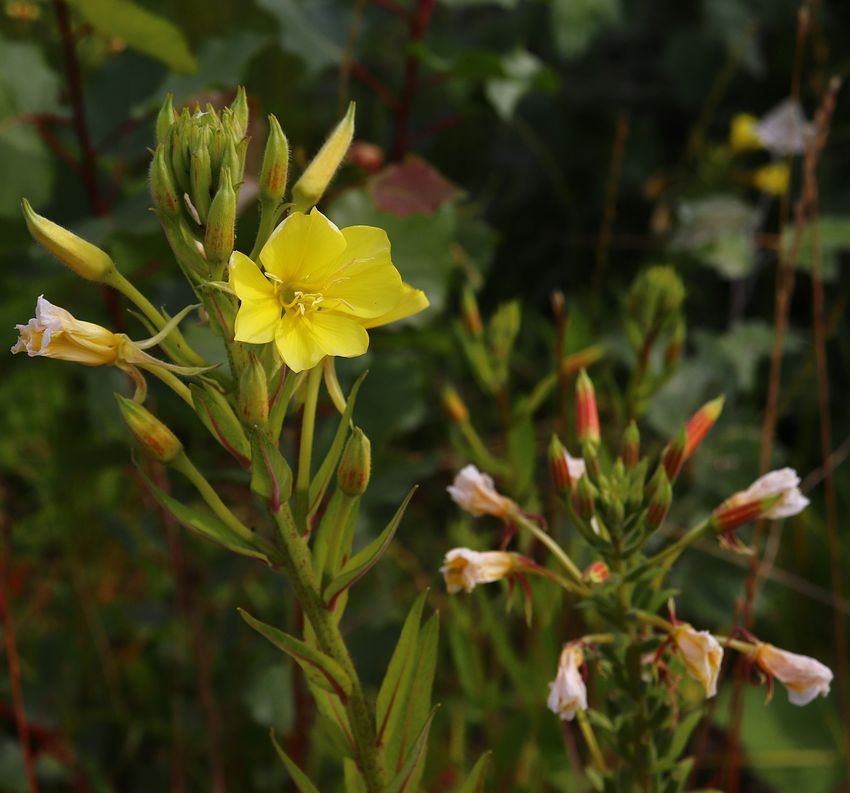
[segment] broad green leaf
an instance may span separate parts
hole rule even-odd
[[[302,3],[297,0],[257,0],[257,5],[275,17],[279,25],[279,41],[282,49],[295,55],[301,59],[309,71],[316,73],[326,68],[340,63],[343,50],[341,44],[333,40],[332,33],[327,30],[337,21],[338,13],[332,14],[328,4],[320,3]]]
[[[416,486],[410,490],[397,511],[383,532],[374,540],[346,563],[336,578],[329,583],[324,592],[324,599],[332,609],[335,599],[370,571],[384,554],[392,540],[408,504],[416,490]]]
[[[263,430],[257,427],[251,431],[252,461],[251,490],[267,500],[271,509],[274,513],[278,512],[282,504],[288,501],[292,491],[292,474],[288,464],[281,454],[277,446],[270,441]]]
[[[59,98],[61,85],[60,77],[46,62],[42,49],[34,44],[21,41],[13,41],[0,37],[0,118],[27,113],[48,113],[60,110]],[[29,128],[33,137],[37,137],[33,129]],[[4,166],[8,164],[4,159]]]
[[[435,613],[425,624],[420,631],[416,647],[416,662],[401,722],[386,742],[384,753],[387,767],[398,771],[407,749],[425,722],[431,709],[432,688],[436,669],[439,634],[439,614]]]
[[[176,72],[195,72],[198,66],[180,29],[168,20],[151,12],[129,0],[71,0],[72,5],[94,28],[105,35],[119,37],[130,47],[157,59]]]
[[[394,651],[389,663],[377,697],[376,710],[377,739],[379,744],[386,744],[393,739],[407,701],[417,657],[418,641],[421,617],[427,595],[426,591],[421,593],[407,615]]]
[[[301,793],[319,793],[318,789],[305,774],[286,753],[277,741],[273,729],[270,732],[270,738],[281,760],[285,766],[291,777],[293,782]]]
[[[455,793],[484,793],[485,789],[484,785],[489,768],[491,756],[491,752],[488,751],[483,754],[476,763],[461,787]]]
[[[270,560],[268,555],[249,543],[211,513],[186,506],[163,491],[137,466],[139,474],[158,503],[188,529],[236,553],[262,560],[268,564]],[[261,538],[257,538],[258,544]]]
[[[54,177],[50,152],[34,130],[28,125],[6,126],[0,123],[0,160],[3,164],[3,177],[0,181],[0,218],[8,218],[21,223],[21,197],[27,197],[34,206],[38,207],[48,202],[52,192]]]
[[[356,402],[357,395],[368,371],[364,371],[357,379],[352,387],[347,400],[345,410],[341,416],[338,426],[330,447],[323,461],[310,484],[309,497],[310,510],[311,514],[317,509],[333,476],[350,429],[351,420]]]
[[[386,789],[386,793],[406,793],[417,789],[418,781],[424,768],[424,764],[427,748],[427,742],[431,724],[438,706],[433,709],[431,713],[407,755],[401,770]]]
[[[256,619],[242,609],[238,609],[241,617],[253,628],[281,650],[289,655],[298,663],[311,683],[335,694],[345,701],[350,693],[352,684],[349,676],[338,663],[317,649],[282,631]]]

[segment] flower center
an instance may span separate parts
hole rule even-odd
[[[320,293],[313,293],[295,289],[275,282],[275,287],[278,299],[285,312],[297,314],[302,316],[309,312],[321,310],[321,304],[325,297]]]

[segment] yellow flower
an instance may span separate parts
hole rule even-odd
[[[757,132],[758,119],[754,116],[750,114],[740,113],[733,118],[730,127],[729,138],[731,147],[736,151],[757,150],[762,148],[762,142]]]
[[[259,254],[265,273],[245,255],[234,251],[230,264],[230,283],[241,303],[236,319],[235,340],[260,344],[274,341],[285,364],[295,372],[312,368],[325,356],[356,357],[366,352],[369,341],[367,329],[399,320],[424,309],[429,304],[423,292],[404,284],[391,260],[389,239],[382,229],[366,226],[356,226],[339,229],[315,208],[308,214],[294,212],[280,224]]]
[[[702,684],[708,698],[715,696],[717,691],[717,680],[723,656],[723,648],[715,638],[707,631],[697,631],[687,623],[680,623],[672,630],[671,635],[681,655],[689,674]]]
[[[759,190],[770,195],[781,196],[788,192],[790,181],[790,171],[788,165],[783,162],[776,162],[763,166],[755,171],[752,176],[753,185]]]

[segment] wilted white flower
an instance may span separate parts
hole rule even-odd
[[[559,716],[561,720],[570,721],[574,718],[577,710],[587,710],[587,690],[580,669],[585,660],[580,643],[568,643],[564,647],[560,656],[558,668],[555,680],[549,683],[550,691],[547,704],[550,710]]]
[[[788,98],[780,103],[759,120],[755,127],[755,133],[764,149],[777,156],[798,155],[804,153],[807,144],[813,134],[813,126],[805,117],[800,103],[792,98]]]
[[[717,680],[723,657],[723,649],[717,640],[707,631],[697,631],[687,623],[678,623],[670,634],[681,656],[690,675],[704,686],[707,698],[715,696],[717,691]]]
[[[754,482],[750,487],[731,496],[713,511],[713,519],[718,531],[728,532],[750,521],[762,518],[776,520],[798,514],[809,504],[809,500],[799,490],[800,477],[792,468],[784,468],[767,473]]]
[[[478,552],[467,548],[456,548],[449,551],[445,556],[443,565],[440,569],[445,581],[448,593],[453,594],[462,590],[469,593],[479,584],[491,583],[500,580],[512,572],[516,567],[515,554],[501,551]]]
[[[815,659],[810,657],[785,651],[766,643],[758,643],[753,654],[753,659],[764,671],[784,684],[788,692],[789,702],[798,705],[806,705],[819,695],[826,696],[829,692],[833,674],[829,668]]]
[[[483,473],[475,466],[470,464],[464,467],[456,476],[452,485],[447,488],[452,498],[461,508],[475,516],[481,516],[487,514],[497,517],[504,518],[517,508],[515,502],[497,492],[493,479],[488,475]]]

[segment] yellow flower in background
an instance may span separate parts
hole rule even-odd
[[[786,162],[777,162],[763,166],[755,171],[752,176],[752,182],[755,187],[761,191],[770,195],[781,196],[786,194],[789,188],[790,182],[790,170]]]
[[[758,118],[750,114],[741,113],[734,116],[730,125],[729,140],[731,146],[734,151],[738,151],[757,150],[762,148],[762,142],[757,130],[757,126],[759,122]]]
[[[367,329],[399,320],[423,310],[429,303],[424,293],[404,283],[391,260],[389,239],[383,229],[367,226],[354,226],[340,229],[315,208],[308,214],[293,212],[277,228],[261,251],[260,259],[264,272],[246,255],[234,251],[230,265],[230,283],[241,303],[236,319],[235,336],[236,341],[261,344],[274,341],[285,364],[295,372],[313,368],[325,356],[356,357],[366,352],[369,341]]]

